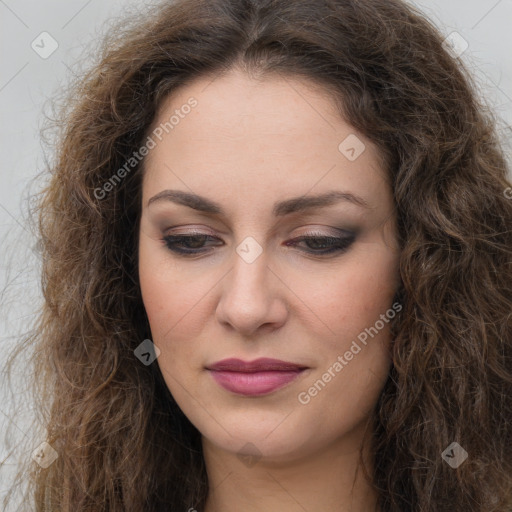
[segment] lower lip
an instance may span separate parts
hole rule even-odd
[[[264,395],[280,388],[291,382],[304,372],[304,370],[284,371],[264,371],[251,373],[228,371],[216,371],[210,370],[210,372],[217,383],[227,390],[241,395],[252,396]]]

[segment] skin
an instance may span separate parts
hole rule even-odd
[[[266,511],[373,511],[377,495],[358,469],[360,447],[370,469],[373,461],[363,435],[391,367],[388,323],[337,373],[306,405],[297,396],[315,384],[350,347],[353,341],[390,309],[398,283],[398,253],[392,194],[376,147],[341,118],[327,92],[307,81],[274,75],[259,81],[235,69],[215,78],[201,78],[177,90],[161,104],[152,128],[164,122],[192,96],[199,103],[151,150],[145,160],[139,251],[139,278],[153,341],[161,353],[156,360],[175,401],[201,433],[210,489],[205,512]],[[260,397],[247,397],[229,392],[217,384],[205,366],[229,357],[251,360],[267,356],[308,366],[307,370],[287,386]],[[298,196],[321,194],[335,190],[348,191],[365,199],[368,209],[344,200],[330,206],[273,217],[273,203]],[[192,192],[219,203],[225,211],[222,215],[206,213],[163,199],[148,204],[149,199],[167,189]],[[303,241],[286,245],[301,236],[347,236],[345,231],[356,231],[356,238],[345,251],[322,256],[306,252],[326,248]],[[185,234],[195,230],[215,238],[180,247],[207,251],[188,258],[172,252],[161,239],[168,234]],[[349,134],[356,134],[366,149],[352,162],[337,147]],[[255,239],[263,252],[250,264],[235,251],[248,236]]]

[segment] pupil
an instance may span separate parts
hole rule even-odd
[[[191,246],[193,248],[200,248],[200,247],[204,241],[204,237],[200,236],[193,236],[188,238],[187,245]]]
[[[324,240],[316,238],[311,238],[313,239],[308,240],[308,244],[314,248],[326,248],[330,246],[330,244],[328,240]]]

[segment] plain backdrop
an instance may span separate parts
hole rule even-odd
[[[108,28],[108,20],[145,3],[126,0],[0,0],[0,111],[1,115],[0,206],[0,362],[19,340],[19,335],[28,329],[40,300],[39,261],[34,240],[27,225],[27,209],[30,194],[36,191],[31,181],[45,164],[40,139],[40,130],[47,101],[56,95],[72,74],[76,64],[101,33]],[[460,57],[469,67],[478,82],[481,93],[499,118],[500,132],[510,160],[512,131],[512,0],[418,0],[413,2],[448,36],[455,31],[467,42],[468,48]],[[18,457],[31,457],[31,450],[17,453],[15,449],[17,439],[24,439],[34,449],[44,440],[38,432],[29,427],[30,403],[23,395],[27,366],[22,365],[15,373],[10,388],[3,372],[0,382],[0,462],[0,499],[7,488]],[[21,417],[12,415],[15,407],[25,411]],[[2,439],[7,432],[7,440]]]

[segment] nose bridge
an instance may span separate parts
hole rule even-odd
[[[268,253],[264,252],[263,248],[253,237],[246,237],[236,248],[235,254],[233,257],[233,268],[229,278],[229,288],[231,293],[235,293],[238,298],[242,300],[246,300],[252,296],[255,300],[261,300],[264,293],[268,291],[268,272],[270,272],[268,265]]]
[[[271,285],[272,273],[268,265],[268,258],[262,247],[253,239],[245,239],[236,247],[236,251],[233,256],[232,269],[225,277],[217,310],[218,320],[224,323],[228,323],[237,330],[250,334],[262,324],[281,322],[286,308],[277,304],[278,299],[275,295],[276,289]]]

